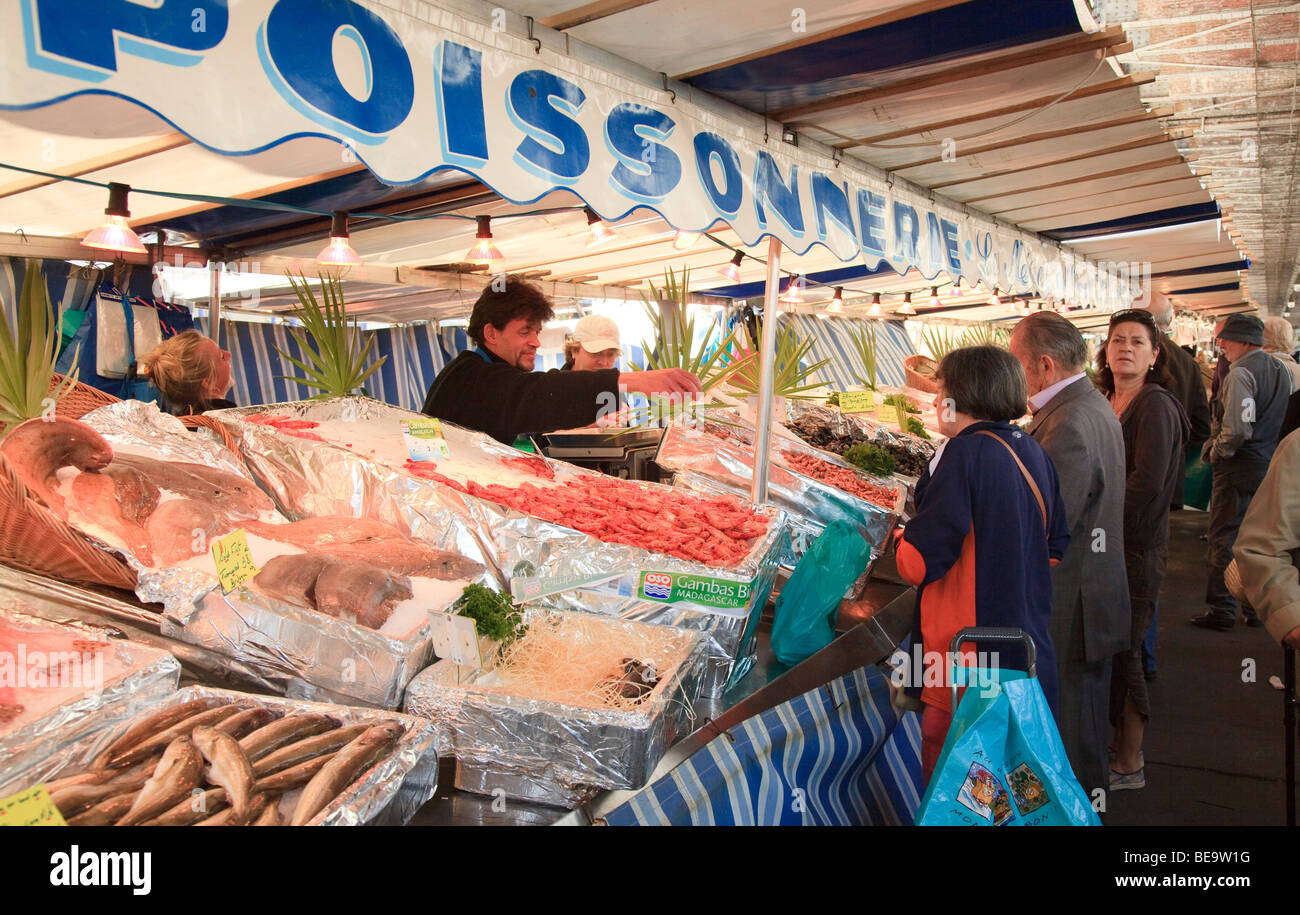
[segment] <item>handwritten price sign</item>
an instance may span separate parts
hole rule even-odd
[[[871,413],[875,407],[873,391],[846,391],[839,394],[839,404],[841,412],[854,414]]]
[[[224,537],[214,541],[211,548],[223,592],[228,593],[256,575],[259,570],[254,562],[247,542],[245,530],[241,528]]]
[[[57,808],[53,803],[44,784],[40,784],[0,800],[0,826],[63,826],[67,824]]]

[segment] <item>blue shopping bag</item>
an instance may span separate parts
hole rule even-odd
[[[1005,825],[1101,825],[1088,797],[1074,775],[1049,706],[1037,679],[1018,671],[958,667],[954,672],[960,685],[969,684],[959,704],[916,818],[916,825],[982,826]]]
[[[831,643],[835,637],[835,625],[841,600],[870,562],[871,547],[853,526],[837,519],[827,526],[803,555],[777,599],[770,642],[774,655],[781,664],[795,666]]]

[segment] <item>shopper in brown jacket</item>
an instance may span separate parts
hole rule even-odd
[[[1263,480],[1248,507],[1233,548],[1244,593],[1271,635],[1289,648],[1300,649],[1300,432],[1293,432],[1279,444]]]

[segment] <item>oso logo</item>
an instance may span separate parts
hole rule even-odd
[[[646,597],[666,600],[670,598],[673,580],[671,575],[663,573],[646,573],[644,582],[643,590]]]

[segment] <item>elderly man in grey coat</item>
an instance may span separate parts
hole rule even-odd
[[[1060,689],[1058,721],[1062,739],[1077,778],[1089,794],[1109,784],[1107,749],[1111,658],[1128,647],[1132,625],[1123,548],[1125,477],[1125,453],[1120,425],[1111,407],[1086,374],[1087,347],[1080,333],[1068,320],[1052,312],[1040,312],[1022,320],[1011,335],[1010,348],[1026,371],[1032,420],[1026,430],[1046,450],[1056,466],[1071,537],[1069,549],[1053,573],[1052,641],[1056,647]]]

